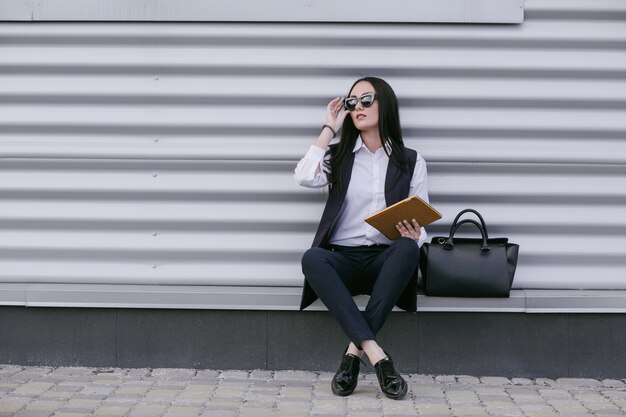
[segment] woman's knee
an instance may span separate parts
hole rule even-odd
[[[400,237],[394,241],[390,247],[389,253],[387,257],[387,260],[393,259],[399,262],[406,264],[413,263],[417,265],[419,261],[420,251],[419,247],[415,241],[409,238],[404,237]]]
[[[392,242],[391,248],[395,251],[401,252],[407,254],[405,255],[411,256],[409,255],[419,256],[420,248],[414,240],[407,237],[401,237]]]
[[[326,250],[318,247],[314,247],[309,249],[303,254],[301,262],[303,270],[307,270],[308,269],[313,268],[318,265],[322,262],[326,255]]]

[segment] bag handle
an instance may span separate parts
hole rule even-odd
[[[444,244],[444,249],[448,250],[452,250],[454,246],[453,239],[454,235],[459,227],[465,224],[472,224],[477,227],[480,231],[482,236],[482,242],[481,251],[484,252],[491,250],[489,246],[488,247],[487,236],[486,231],[482,228],[480,224],[474,220],[466,219],[454,224],[454,228],[451,231],[450,235]]]
[[[475,210],[470,208],[467,208],[458,213],[453,222],[451,226],[451,235],[453,234],[452,232],[455,228],[460,217],[464,214],[469,212],[475,214],[478,218],[479,219],[482,226],[482,230],[484,230],[484,234],[487,239],[488,237],[488,233],[485,221],[478,211]]]

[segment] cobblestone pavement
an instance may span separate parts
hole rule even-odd
[[[336,397],[331,393],[329,383],[333,373],[294,371],[231,371],[172,369],[119,369],[26,367],[0,364],[0,416],[31,417],[130,416],[204,417],[289,416],[431,416],[526,416],[531,417],[626,416],[626,380],[560,379],[538,379],[456,376],[405,375],[411,389],[404,401],[394,401],[382,396],[373,373],[363,374],[356,391],[350,397]]]

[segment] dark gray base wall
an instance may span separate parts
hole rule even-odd
[[[27,365],[115,367],[170,367],[232,369],[295,369],[335,371],[347,341],[328,312],[184,310],[44,308],[0,307],[0,363]],[[626,378],[626,314],[557,314],[436,312],[432,313],[393,313],[379,336],[379,341],[393,357],[401,371],[410,373],[521,377],[567,377]]]

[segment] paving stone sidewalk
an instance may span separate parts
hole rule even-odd
[[[539,417],[626,416],[626,380],[560,379],[538,379],[456,376],[405,375],[411,389],[404,401],[394,401],[382,396],[374,374],[363,374],[356,391],[350,397],[337,397],[331,393],[329,385],[332,373],[293,371],[231,371],[176,369],[121,369],[26,367],[0,364],[0,416],[31,417],[79,417],[83,416],[116,417],[190,417],[341,416],[386,416],[390,417],[423,416],[435,417],[452,416],[518,416]]]

